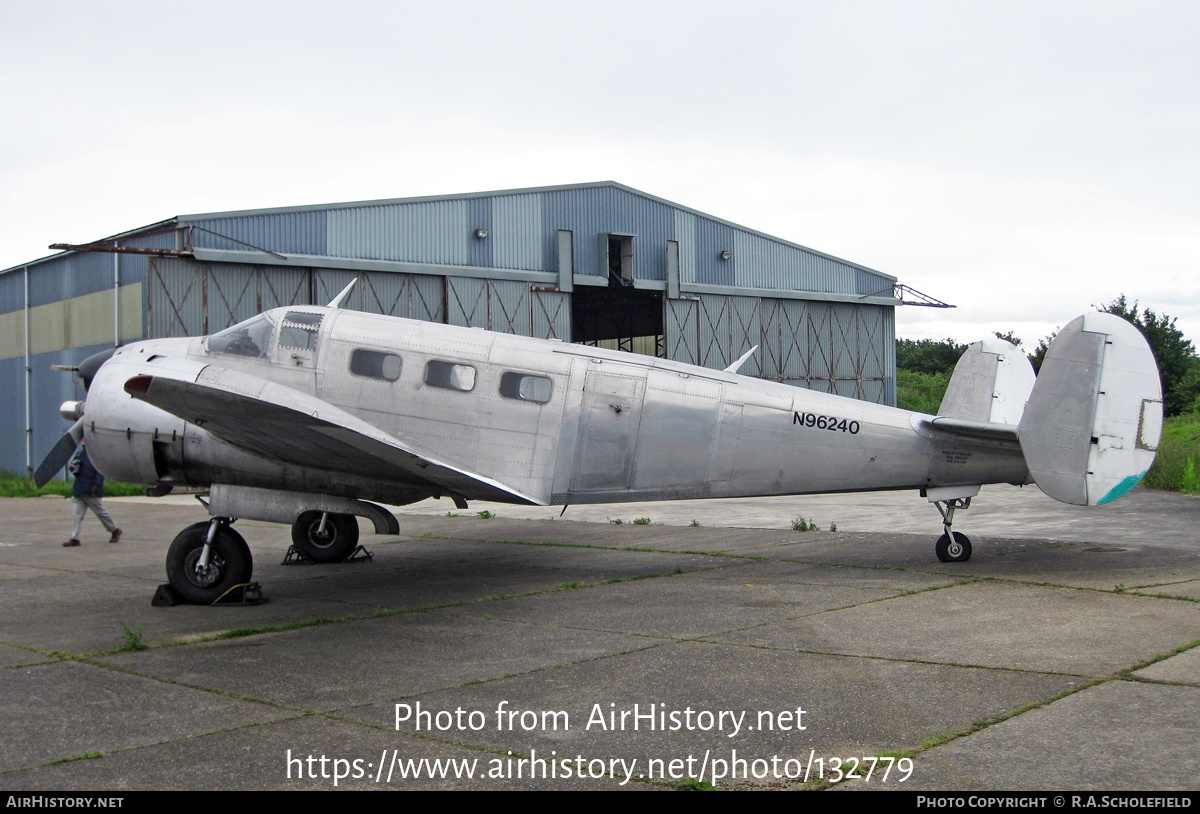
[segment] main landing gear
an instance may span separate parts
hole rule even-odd
[[[166,567],[169,586],[177,597],[164,599],[162,604],[173,604],[181,599],[187,603],[208,605],[233,601],[239,604],[250,601],[251,594],[238,594],[235,589],[249,586],[253,571],[252,555],[244,539],[231,525],[235,520],[227,517],[215,517],[186,527],[173,541],[167,554]],[[317,563],[332,563],[346,561],[358,550],[359,528],[355,515],[306,510],[293,522],[291,535],[294,549],[305,560]]]
[[[359,528],[356,516],[316,511],[306,511],[300,515],[292,526],[291,534],[294,548],[304,557],[313,562],[320,563],[342,562],[350,557],[358,548]]]
[[[966,509],[970,507],[971,497],[942,500],[932,500],[942,516],[945,532],[938,540],[935,546],[936,555],[941,562],[964,562],[970,559],[972,552],[971,542],[964,533],[952,531],[953,516],[956,509]]]
[[[184,529],[173,541],[167,555],[166,568],[170,587],[186,601],[197,604],[214,604],[236,587],[249,583],[253,568],[251,552],[243,537],[230,526],[230,518],[215,517],[208,521],[196,523]]]

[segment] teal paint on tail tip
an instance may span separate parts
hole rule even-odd
[[[1097,501],[1096,505],[1102,505],[1116,500],[1122,497],[1138,485],[1148,472],[1148,470],[1136,475],[1127,476],[1115,486],[1103,497]]]

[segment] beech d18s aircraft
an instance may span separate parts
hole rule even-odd
[[[983,483],[1034,484],[1059,501],[1083,505],[1105,504],[1133,489],[1151,465],[1163,422],[1160,382],[1153,356],[1140,331],[1119,316],[1096,312],[1077,318],[1057,334],[1037,379],[1023,353],[1007,342],[992,338],[971,346],[960,359],[937,417],[736,374],[740,361],[723,371],[585,346],[344,310],[349,285],[330,305],[276,308],[208,337],[144,340],[87,359],[77,370],[87,389],[86,403],[64,403],[63,415],[75,423],[38,469],[39,483],[55,475],[84,437],[92,462],[108,478],[151,485],[150,494],[164,494],[177,485],[207,488],[210,520],[186,528],[173,540],[166,560],[170,585],[187,601],[209,603],[251,578],[252,558],[244,539],[229,525],[237,518],[291,523],[295,548],[317,562],[345,560],[357,547],[358,515],[372,521],[376,533],[397,534],[398,522],[380,503],[398,505],[446,495],[461,509],[471,499],[541,505],[916,489],[941,511],[944,531],[935,548],[940,561],[965,561],[972,555],[969,539],[951,528],[955,509],[966,508]]]

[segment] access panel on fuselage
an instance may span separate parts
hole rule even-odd
[[[608,362],[598,365],[592,361],[586,374],[579,421],[579,429],[570,488],[572,492],[591,492],[629,489],[632,481],[645,386],[645,369]]]
[[[668,370],[651,369],[648,373],[646,393],[643,402],[633,486],[634,490],[702,490],[708,478],[724,383],[700,376]]]

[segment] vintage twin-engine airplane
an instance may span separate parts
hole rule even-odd
[[[1057,500],[1084,505],[1106,503],[1133,489],[1152,463],[1162,423],[1160,381],[1152,354],[1140,331],[1119,316],[1095,312],[1072,321],[1056,336],[1037,379],[1022,352],[997,338],[972,345],[958,364],[937,417],[735,374],[740,361],[723,371],[578,345],[340,309],[349,286],[330,305],[275,308],[208,337],[146,340],[92,357],[78,368],[87,389],[86,403],[64,403],[63,414],[76,422],[37,470],[42,483],[61,468],[82,436],[96,467],[109,478],[150,485],[150,494],[164,494],[177,485],[208,487],[210,520],[192,525],[176,536],[167,556],[171,587],[191,602],[211,602],[252,576],[250,548],[230,524],[236,517],[290,523],[295,547],[316,562],[342,561],[357,548],[357,515],[371,520],[377,533],[399,533],[394,514],[373,502],[399,505],[447,495],[462,509],[468,499],[544,505],[909,489],[918,490],[942,512],[944,531],[935,548],[941,561],[964,561],[972,555],[969,539],[951,528],[955,509],[967,507],[983,483],[1035,484]]]

